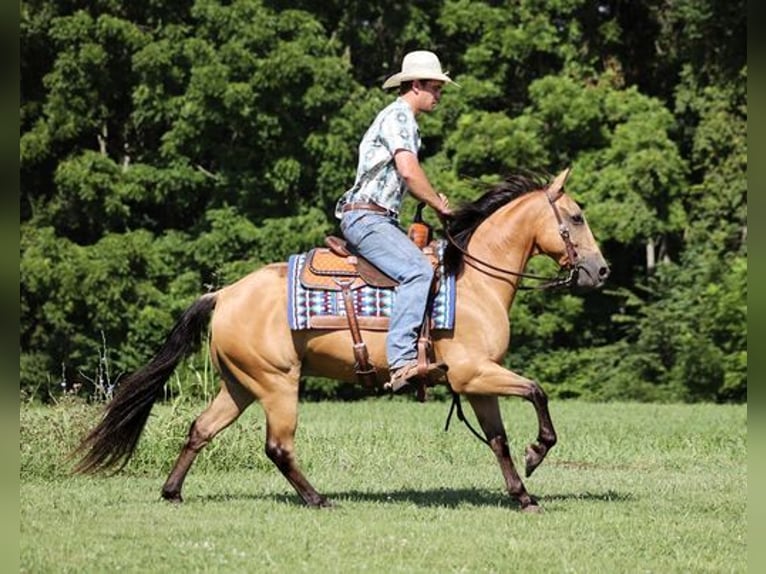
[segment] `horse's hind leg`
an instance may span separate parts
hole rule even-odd
[[[265,450],[267,455],[277,467],[307,505],[315,507],[328,507],[332,505],[326,498],[318,493],[308,481],[299,469],[295,459],[294,450],[294,439],[297,426],[298,398],[298,385],[288,383],[261,400],[267,418],[267,436]]]
[[[167,500],[175,502],[182,502],[181,490],[186,476],[197,455],[217,434],[236,420],[239,416],[253,401],[253,397],[243,388],[236,383],[224,382],[218,394],[208,407],[197,417],[190,427],[186,441],[172,470],[162,488],[162,497]]]
[[[515,467],[511,456],[507,438],[500,412],[498,398],[494,396],[478,395],[468,395],[467,397],[474,411],[491,448],[497,459],[506,483],[506,487],[509,494],[518,501],[523,511],[532,512],[540,510],[537,502],[527,491]]]

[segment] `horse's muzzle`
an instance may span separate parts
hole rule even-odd
[[[610,273],[609,267],[605,260],[600,256],[595,257],[581,257],[578,261],[575,270],[576,277],[573,284],[575,288],[584,290],[597,289],[603,286]]]

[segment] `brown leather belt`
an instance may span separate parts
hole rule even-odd
[[[390,210],[380,206],[374,203],[348,203],[343,206],[342,212],[346,212],[356,210],[363,210],[370,211],[383,214],[392,214],[394,213]]]

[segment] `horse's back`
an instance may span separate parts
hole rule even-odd
[[[216,316],[220,322],[224,317],[227,322],[235,319],[237,315],[243,314],[249,317],[256,313],[262,313],[265,309],[274,308],[284,301],[286,310],[287,284],[287,263],[272,263],[252,272],[217,292]]]

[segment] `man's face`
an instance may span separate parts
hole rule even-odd
[[[442,89],[444,85],[444,82],[436,80],[419,80],[414,83],[418,91],[419,100],[418,100],[420,110],[428,112],[433,110],[439,102],[441,98]]]

